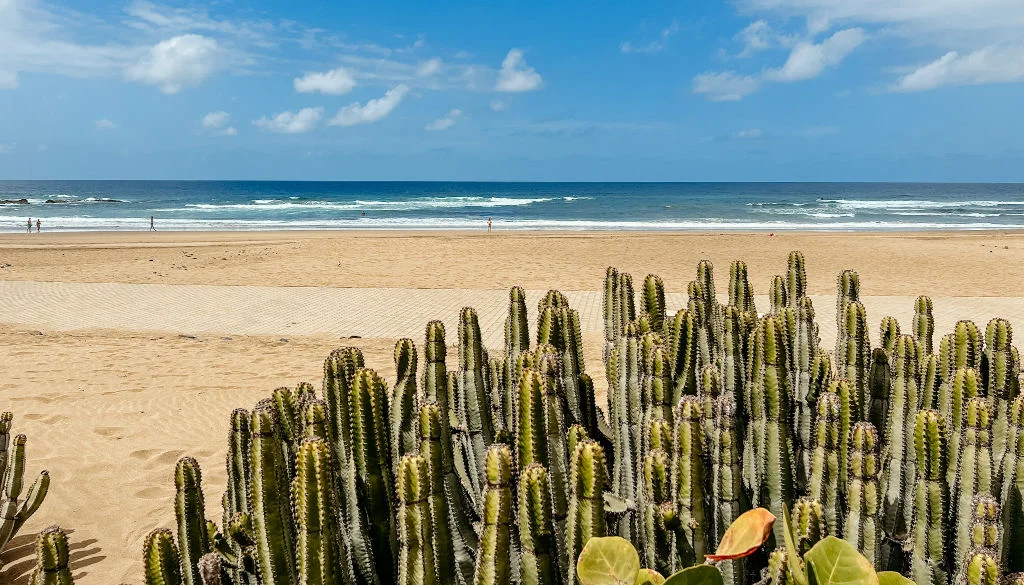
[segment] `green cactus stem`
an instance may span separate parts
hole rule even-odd
[[[1012,403],[1010,412],[1007,449],[1001,464],[1001,480],[999,490],[999,499],[1001,506],[1001,519],[1003,536],[1000,557],[1007,572],[1018,573],[1024,570],[1024,555],[1018,554],[1009,544],[1024,541],[1024,485],[1024,395],[1019,395]]]
[[[885,417],[889,414],[892,386],[891,355],[886,353],[885,348],[874,348],[872,352],[871,363],[868,375],[868,392],[871,397],[867,421],[872,423],[877,428],[884,428],[886,422]],[[894,343],[894,347],[898,340]]]
[[[980,397],[974,397],[967,402],[964,414],[964,422],[959,443],[960,449],[954,483],[952,487],[953,500],[950,511],[954,537],[952,550],[954,559],[962,559],[971,548],[972,511],[974,506],[974,497],[979,494],[991,494],[993,485],[993,468],[991,448],[991,420],[988,402]]]
[[[944,522],[947,512],[949,494],[945,479],[946,457],[947,452],[945,423],[938,411],[923,409],[917,413],[915,421],[914,442],[917,464],[917,471],[914,489],[913,523],[908,544],[911,554],[910,575],[917,585],[945,585],[949,579],[949,569],[946,561],[947,549],[947,538]]]
[[[742,404],[743,396],[743,388],[746,374],[745,365],[745,352],[746,340],[749,335],[746,317],[737,307],[730,305],[722,308],[722,347],[720,352],[723,392],[732,394],[734,402]]]
[[[871,362],[871,349],[869,344],[865,309],[859,301],[850,301],[845,306],[845,315],[842,334],[843,342],[842,352],[837,354],[838,362],[837,367],[841,375],[847,379],[852,387],[854,399],[854,419],[859,420],[868,420],[870,415],[871,397],[869,393],[868,379]]]
[[[615,454],[612,485],[612,490],[621,498],[636,502],[639,492],[637,473],[641,450],[642,420],[639,344],[635,327],[630,324],[613,352],[617,360],[615,367],[617,378],[609,390],[610,421],[615,437]],[[627,513],[618,525],[619,536],[632,540],[638,529],[635,515]]]
[[[826,392],[817,401],[808,489],[807,497],[815,502],[817,514],[827,527],[819,536],[842,534],[842,516],[839,499],[839,476],[841,467],[839,463],[840,421],[841,410],[839,397],[834,393]],[[794,516],[797,516],[797,508],[794,508]],[[801,548],[800,554],[807,552]]]
[[[786,287],[786,279],[779,275],[774,275],[771,281],[769,290],[770,310],[772,314],[778,314],[782,308],[790,306],[788,294]]]
[[[668,335],[668,349],[672,366],[672,378],[674,382],[674,388],[672,396],[673,403],[677,403],[680,396],[688,394],[697,394],[697,365],[699,361],[697,348],[699,324],[690,311],[684,309],[677,312],[669,326]]]
[[[1010,411],[1011,404],[1019,391],[1018,385],[1019,367],[1014,358],[1012,342],[1012,329],[1008,321],[1000,318],[994,318],[987,324],[985,347],[982,370],[988,397],[991,403],[993,423],[992,429],[993,461],[1001,462],[1007,449]]]
[[[69,547],[66,533],[58,526],[50,526],[39,533],[36,540],[36,563],[29,580],[29,585],[73,585],[74,581],[69,566]]]
[[[590,538],[606,535],[605,513],[603,495],[607,486],[607,468],[603,448],[596,441],[585,441],[577,445],[572,457],[571,478],[571,494],[567,527],[567,559],[577,559],[583,547]],[[576,563],[570,561],[566,585],[579,583],[576,573]]]
[[[679,566],[675,548],[675,532],[670,528],[675,524],[676,508],[672,498],[670,462],[668,454],[664,450],[656,449],[648,452],[644,459],[644,505],[642,522],[643,528],[642,553],[646,567],[652,568],[662,574],[672,574]]]
[[[957,581],[958,585],[997,585],[999,582],[999,566],[995,559],[988,551],[978,550],[968,555],[964,560],[965,567],[961,576]]]
[[[985,549],[998,558],[1000,554],[1000,507],[996,499],[989,494],[983,493],[975,496],[972,502],[972,508],[969,550]]]
[[[664,332],[666,323],[666,308],[665,301],[664,284],[660,276],[650,274],[644,279],[644,284],[642,298],[642,311],[647,314],[651,324],[652,330],[659,332]]]
[[[836,314],[837,336],[835,353],[837,360],[845,366],[845,362],[841,362],[846,342],[844,337],[846,313],[846,305],[851,302],[859,301],[860,285],[859,275],[853,270],[845,270],[837,277]]]
[[[436,530],[433,524],[433,516],[431,512],[431,479],[426,458],[420,455],[408,454],[403,457],[399,464],[397,479],[397,493],[399,502],[398,521],[399,554],[398,559],[398,585],[431,585],[453,579],[454,572],[439,574],[435,564],[433,544]]]
[[[729,305],[733,306],[742,312],[747,312],[756,314],[757,310],[754,302],[753,290],[749,285],[747,267],[745,262],[737,260],[732,262],[730,266]]]
[[[558,585],[561,581],[560,563],[557,558],[554,529],[551,516],[551,500],[550,485],[546,469],[540,465],[535,463],[528,466],[521,472],[519,486],[519,503],[517,511],[519,532],[519,541],[521,546],[520,577],[522,585]]]
[[[972,368],[960,368],[955,371],[950,379],[940,389],[939,401],[940,411],[947,422],[947,427],[950,433],[947,458],[951,463],[947,473],[947,484],[953,486],[956,480],[957,464],[959,457],[965,423],[964,416],[968,402],[975,397],[981,396],[983,392],[983,385],[978,371]]]
[[[289,497],[289,480],[285,461],[284,440],[281,435],[278,419],[278,411],[274,403],[262,402],[251,412],[252,447],[250,456],[252,487],[250,498],[260,577],[263,585],[289,585],[296,582],[297,576],[294,555],[295,534]]]
[[[417,354],[414,342],[410,339],[401,339],[395,344],[394,359],[396,370],[396,382],[392,390],[390,405],[391,447],[391,460],[394,466],[392,472],[397,476],[397,464],[405,454],[418,452],[419,436],[416,428],[418,408],[417,399]]]
[[[879,438],[875,427],[869,423],[861,422],[853,425],[851,436],[850,463],[850,479],[847,495],[847,514],[844,521],[844,539],[855,546],[873,566],[878,564],[881,553],[882,532],[880,522],[880,490],[878,477],[880,468],[878,457]]]
[[[812,416],[818,393],[813,392],[813,381],[816,374],[816,361],[819,342],[817,326],[814,321],[814,309],[810,298],[805,296],[797,300],[795,309],[796,325],[796,334],[791,341],[791,365],[794,371],[793,408],[794,445],[799,462],[798,471],[798,483],[803,486],[809,473]],[[794,270],[793,265],[796,261],[802,274],[803,269],[803,259],[794,260],[792,252],[790,258],[790,271]]]
[[[618,288],[620,283],[618,271],[613,267],[606,268],[602,298],[602,309],[604,341],[602,356],[606,362],[611,351],[615,346],[622,331],[621,304],[621,296]]]
[[[506,378],[511,381],[517,381],[516,362],[520,354],[530,350],[530,341],[528,317],[525,299],[525,292],[520,286],[514,286],[509,291],[509,300],[508,311],[505,323],[505,352],[504,357]],[[515,413],[511,405],[505,405],[505,413]]]
[[[148,534],[145,540],[143,558],[146,585],[182,585],[182,580],[179,553],[171,531],[166,529],[156,529]],[[67,553],[65,548],[65,558]]]
[[[710,548],[716,548],[727,529],[739,516],[749,508],[742,484],[740,455],[740,436],[737,430],[738,418],[735,400],[730,394],[724,394],[717,399],[714,410],[714,437],[711,441],[711,492],[710,497],[711,513]],[[738,559],[719,565],[725,585],[742,585],[746,582],[745,559]]]
[[[801,498],[794,504],[792,517],[795,542],[798,552],[801,556],[805,554],[820,540],[830,534],[826,521],[824,517],[825,513],[821,504],[814,498]]]
[[[512,516],[512,494],[511,485],[513,466],[511,451],[505,444],[495,444],[488,450],[485,461],[485,469],[486,485],[483,496],[483,522],[474,578],[474,585],[502,585],[510,583],[512,571],[511,548]]]
[[[15,436],[12,443],[10,434],[13,418],[12,412],[2,412],[0,416],[0,550],[12,539],[28,518],[38,510],[46,496],[50,482],[50,476],[44,469],[30,487],[24,498],[21,499],[24,482],[27,437],[23,434]]]
[[[475,465],[476,471],[473,475],[474,480],[482,472],[487,448],[494,441],[494,430],[485,379],[486,360],[484,353],[476,311],[467,307],[461,311],[459,325],[459,359],[458,382],[459,403],[456,410],[461,414],[460,423],[468,435],[469,449],[468,454],[470,463]],[[478,493],[478,479],[474,486],[474,491]]]
[[[795,309],[799,306],[801,299],[805,298],[807,293],[807,280],[804,257],[801,251],[791,251],[788,256],[787,265],[787,272],[786,283],[789,294],[789,302],[791,307]]]
[[[880,325],[879,344],[888,357],[891,357],[897,341],[901,335],[900,325],[897,319],[891,316],[887,316],[882,319]]]
[[[914,338],[919,346],[919,353],[923,356],[933,353],[934,320],[933,313],[933,306],[931,298],[926,296],[919,296],[915,301],[915,312],[913,322],[913,332]]]
[[[295,553],[299,585],[351,585],[354,581],[353,570],[348,558],[346,547],[337,545],[341,540],[332,470],[330,449],[322,439],[312,438],[302,441],[296,457],[296,474],[291,488],[296,532],[296,549]]]
[[[702,417],[701,401],[698,397],[684,396],[676,407],[672,457],[673,473],[672,491],[675,495],[680,526],[677,543],[680,566],[685,567],[699,563],[708,549],[708,533],[709,525],[705,509],[704,485],[705,481],[704,458],[706,454],[701,423]]]
[[[182,576],[184,585],[199,585],[201,581],[198,569],[198,562],[201,557],[211,551],[205,516],[205,507],[199,463],[192,457],[183,457],[177,462],[175,474],[175,512],[182,565]]]

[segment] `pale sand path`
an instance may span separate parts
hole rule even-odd
[[[501,348],[508,293],[504,290],[230,286],[0,281],[0,323],[64,331],[106,329],[134,332],[171,332],[183,334],[212,334],[357,337],[391,339],[405,337],[421,340],[426,322],[441,318],[452,337],[449,342],[454,344],[460,308],[467,306],[477,309],[485,345]],[[972,319],[982,328],[991,317],[1000,316],[1016,324],[1024,323],[1024,297],[933,297],[937,337],[951,329],[958,319]],[[894,315],[909,332],[915,296],[864,296],[864,302],[874,337],[882,316]],[[600,291],[564,291],[573,307],[579,311],[583,335],[600,335],[603,329]],[[823,344],[827,347],[835,339],[835,308],[833,295],[812,295]],[[685,303],[685,293],[667,293],[667,306],[673,312]],[[527,290],[527,305],[532,316],[544,290]],[[757,305],[763,312],[770,305],[766,296],[755,296]]]

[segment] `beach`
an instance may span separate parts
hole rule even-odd
[[[916,295],[931,295],[935,306],[937,339],[959,318],[972,318],[982,327],[994,315],[1024,325],[1024,233],[1005,231],[913,232],[691,232],[496,232],[439,231],[122,232],[0,234],[0,336],[5,352],[0,364],[0,409],[15,412],[14,432],[28,434],[28,477],[48,468],[53,480],[47,500],[4,553],[0,583],[25,584],[34,559],[33,536],[48,524],[59,524],[70,532],[72,569],[78,585],[142,583],[141,549],[144,536],[155,527],[173,527],[173,464],[187,454],[202,464],[208,518],[220,524],[228,416],[235,407],[249,407],[277,387],[308,381],[319,387],[324,357],[337,346],[361,347],[368,365],[394,381],[392,350],[397,337],[412,337],[421,351],[424,325],[433,318],[445,320],[449,345],[456,344],[458,309],[467,304],[477,307],[485,340],[493,355],[502,351],[501,328],[510,285],[525,287],[532,326],[538,298],[549,288],[561,289],[581,315],[587,371],[595,378],[599,404],[604,404],[600,291],[606,266],[631,273],[637,291],[648,272],[663,276],[672,311],[681,305],[698,260],[713,260],[718,294],[727,293],[730,260],[744,259],[756,294],[765,295],[773,274],[784,274],[788,251],[803,250],[824,348],[834,343],[834,279],[844,268],[858,271],[873,343],[883,316],[895,315],[907,332]],[[449,368],[457,363],[456,347],[449,347]],[[765,296],[757,296],[758,308],[768,310]]]

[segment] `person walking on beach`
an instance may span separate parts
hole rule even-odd
[[[36,221],[36,232],[37,234],[40,233],[41,229],[41,222],[39,218],[37,218]]]
[[[153,216],[151,216],[150,229],[150,231],[156,231],[155,224],[155,217]]]
[[[489,217],[487,221],[487,232],[490,233],[491,233],[492,229],[492,219]]]
[[[27,233],[31,233],[32,229],[32,222],[31,218],[28,218],[27,229]]]

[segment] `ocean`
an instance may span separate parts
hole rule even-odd
[[[40,219],[44,231],[148,230],[151,215],[158,230],[391,229],[485,229],[489,217],[497,230],[684,230],[744,231],[755,230],[971,230],[1024,228],[1024,184],[817,183],[563,183],[157,181],[0,181],[0,232],[25,231],[28,217]]]

